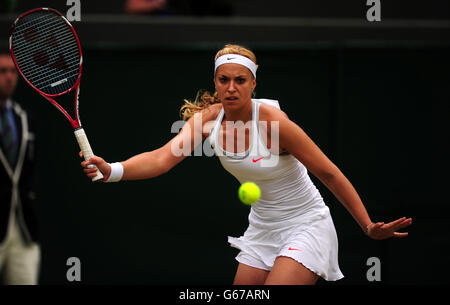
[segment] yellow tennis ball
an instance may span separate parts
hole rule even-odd
[[[239,187],[238,194],[239,198],[244,204],[251,205],[258,201],[261,195],[261,193],[260,189],[256,183],[252,182],[245,182]]]

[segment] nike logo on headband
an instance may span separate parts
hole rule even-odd
[[[239,64],[243,66],[244,66],[250,70],[256,80],[256,75],[257,65],[250,59],[244,56],[237,54],[226,54],[228,55],[223,55],[218,58],[215,62],[214,72],[216,72],[217,68],[222,65],[226,63],[232,63]]]

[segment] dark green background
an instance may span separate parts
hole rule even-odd
[[[81,118],[95,153],[112,162],[124,160],[135,154],[160,147],[174,136],[170,131],[184,99],[194,97],[198,89],[212,89],[213,57],[225,42],[235,41],[247,45],[256,53],[260,67],[258,72],[257,97],[278,99],[282,108],[319,146],[353,183],[374,221],[388,222],[403,216],[414,217],[408,238],[377,241],[367,238],[348,212],[318,180],[312,177],[331,211],[339,239],[339,263],[345,277],[336,284],[366,284],[367,259],[374,256],[381,259],[381,284],[449,284],[448,252],[450,241],[448,234],[448,174],[450,99],[449,19],[448,0],[423,1],[405,0],[382,2],[382,22],[369,23],[365,18],[367,9],[366,1],[276,1],[263,0],[225,1],[234,5],[233,19],[212,19],[196,16],[167,19],[142,16],[122,16],[124,1],[96,0],[82,3],[82,21],[74,24],[82,42],[84,55],[84,72],[81,84],[80,107]],[[42,250],[40,284],[69,284],[66,278],[68,257],[78,257],[81,261],[81,284],[231,284],[238,263],[233,259],[239,251],[228,246],[227,235],[240,236],[246,230],[249,208],[239,202],[237,196],[238,182],[222,168],[217,157],[189,157],[167,174],[152,180],[109,184],[93,183],[83,175],[78,156],[79,149],[69,123],[48,103],[21,80],[15,98],[30,110],[35,117],[38,129],[38,172],[36,177]],[[42,0],[38,1],[19,1],[15,11],[9,16],[0,15],[0,40],[5,47],[9,28],[17,14],[35,7],[46,6],[65,12],[69,9],[64,0]],[[289,17],[294,19],[272,19],[272,17]],[[66,103],[72,106],[73,94]],[[330,284],[320,279],[321,286]],[[264,17],[236,20],[243,17]]]
[[[373,256],[380,257],[382,266],[382,284],[425,284],[448,283],[448,255],[445,251],[449,246],[447,213],[449,201],[447,193],[450,94],[448,89],[450,63],[448,46],[415,45],[391,46],[318,46],[274,48],[254,47],[259,63],[256,97],[278,99],[282,108],[316,143],[343,172],[355,187],[367,208],[373,221],[389,222],[403,216],[414,217],[408,238],[377,241],[367,238],[348,212],[318,180],[313,177],[332,213],[339,240],[339,262],[345,278],[336,284],[366,284],[367,259]],[[189,157],[167,174],[151,180],[107,184],[90,182],[84,175],[79,164],[78,147],[70,126],[51,105],[21,81],[15,97],[33,112],[38,126],[38,210],[42,239],[41,284],[66,283],[67,259],[74,256],[82,261],[82,284],[102,283],[179,284],[231,284],[238,263],[233,258],[239,251],[228,246],[227,235],[240,236],[246,230],[249,208],[239,202],[237,196],[238,182],[222,168],[217,157]],[[171,124],[179,119],[178,112],[184,98],[193,98],[198,89],[212,89],[213,59],[217,48],[138,48],[84,48],[84,72],[81,84],[80,115],[94,152],[110,162],[124,160],[135,154],[160,147],[174,136],[170,131]],[[318,284],[329,284],[322,280]]]

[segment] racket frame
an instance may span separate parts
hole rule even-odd
[[[74,129],[81,128],[81,124],[79,116],[79,101],[78,97],[79,93],[79,87],[81,80],[82,71],[83,65],[83,61],[81,45],[77,34],[75,30],[69,21],[59,12],[51,8],[37,8],[26,12],[17,17],[13,23],[10,30],[9,43],[9,47],[12,58],[16,68],[28,84],[35,90],[45,98],[63,114],[67,119]],[[43,92],[33,85],[25,76],[19,67],[15,57],[14,52],[12,45],[12,34],[17,23],[20,19],[36,11],[50,11],[60,16],[64,20],[71,30],[76,40],[78,46],[79,54],[80,66],[78,76],[76,81],[72,87],[60,93],[56,94],[48,94]],[[57,103],[52,97],[58,97],[68,93],[74,90],[76,88],[77,91],[75,95],[75,118],[73,119],[64,108]]]
[[[75,136],[80,147],[83,152],[84,157],[86,161],[93,156],[92,150],[90,146],[85,133],[81,125],[79,114],[79,96],[81,76],[82,74],[83,61],[81,45],[77,34],[74,28],[71,24],[61,13],[54,9],[50,8],[46,8],[37,8],[26,12],[17,17],[13,23],[10,30],[9,47],[12,59],[16,68],[22,76],[25,81],[36,91],[47,100],[64,115],[74,129]],[[52,94],[45,93],[33,85],[25,76],[19,67],[15,57],[12,42],[12,35],[18,21],[22,18],[37,11],[50,11],[60,16],[64,20],[71,30],[75,38],[78,45],[80,66],[77,79],[72,87],[60,93]],[[75,118],[72,118],[66,110],[56,102],[53,98],[69,93],[74,90],[76,88],[74,105],[75,111]],[[97,169],[97,176],[91,179],[95,181],[102,179],[103,177],[102,173]]]

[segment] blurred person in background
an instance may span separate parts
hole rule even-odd
[[[171,15],[183,15],[206,16],[228,16],[233,15],[234,11],[233,7],[228,1],[222,0],[127,0],[125,6],[125,12],[129,14]]]
[[[161,13],[165,11],[167,7],[167,0],[127,0],[125,6],[125,12],[129,14],[157,14]]]
[[[34,209],[35,197],[33,183],[35,159],[34,134],[28,113],[16,102],[11,99],[18,83],[18,73],[8,51],[9,50],[0,50],[0,271],[2,275],[2,283],[9,285],[34,285],[38,283],[38,278],[40,259],[40,247],[38,243],[37,216]]]

